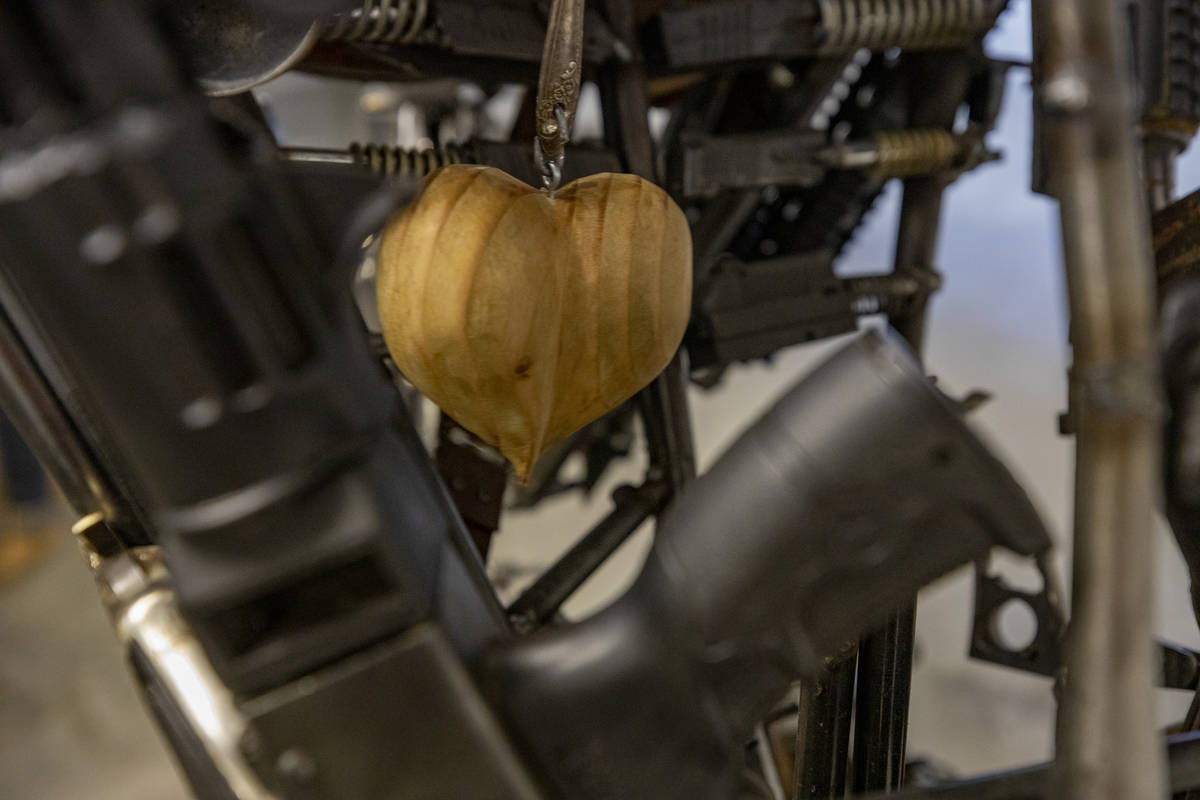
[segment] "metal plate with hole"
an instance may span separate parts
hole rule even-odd
[[[1001,665],[1052,677],[1060,667],[1063,626],[1056,610],[1044,592],[1030,593],[1014,588],[1003,579],[979,570],[976,574],[975,605],[970,657]],[[1036,627],[1026,644],[1005,640],[1002,618],[1012,603],[1022,603],[1033,615]]]

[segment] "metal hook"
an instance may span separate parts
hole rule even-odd
[[[556,106],[553,113],[557,128],[557,154],[549,154],[543,149],[541,137],[534,139],[535,160],[541,171],[543,185],[550,193],[552,197],[561,182],[565,150],[565,146],[570,140],[570,132],[565,110],[560,106]]]

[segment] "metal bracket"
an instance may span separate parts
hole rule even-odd
[[[1053,677],[1060,667],[1062,659],[1061,644],[1065,626],[1062,612],[1056,601],[1050,580],[1045,582],[1041,591],[1032,593],[1015,588],[1000,576],[989,574],[985,565],[978,564],[976,570],[974,622],[969,653],[971,657],[1001,665]],[[1001,640],[997,627],[998,616],[1003,608],[1011,602],[1023,603],[1034,613],[1037,624],[1036,634],[1028,645],[1020,650],[1015,650]],[[1043,567],[1044,559],[1038,559],[1044,578],[1049,572]]]

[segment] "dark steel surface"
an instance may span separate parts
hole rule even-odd
[[[458,425],[447,415],[441,413],[438,429],[438,441],[434,456],[436,467],[482,559],[486,562],[492,536],[500,525],[501,510],[508,477],[508,467],[502,456],[475,436]]]
[[[852,787],[855,792],[895,789],[902,784],[904,776],[909,701],[915,628],[915,607],[910,606],[892,615],[881,630],[861,640],[858,655],[857,688],[855,698],[855,727]]]
[[[686,198],[710,197],[724,191],[748,188],[761,188],[771,185],[794,186],[813,186],[824,177],[825,169],[815,157],[826,142],[826,134],[820,131],[792,131],[747,134],[721,137],[687,136],[683,139],[682,185],[677,190]]]
[[[1062,640],[1065,629],[1065,621],[1060,607],[1045,590],[1037,592],[1027,592],[1012,587],[1003,578],[989,574],[985,568],[977,568],[975,576],[974,619],[969,653],[971,657],[1051,677],[1056,675],[1062,664]],[[1022,603],[1033,612],[1037,631],[1028,646],[1016,652],[997,637],[997,616],[1009,602]]]
[[[654,157],[654,146],[648,119],[649,100],[647,92],[645,67],[637,44],[636,11],[632,0],[604,0],[603,6],[615,36],[629,47],[629,58],[608,63],[600,78],[606,140],[611,147],[621,154],[625,169],[646,179],[661,183]],[[696,471],[691,422],[686,395],[686,375],[682,348],[662,373],[638,395],[637,400],[647,438],[650,460],[649,479],[655,480],[665,479],[672,492],[677,493],[693,479]]]
[[[23,315],[22,342],[43,375],[57,375],[51,386],[76,427],[104,432],[95,456],[109,473],[122,475],[122,493],[169,555],[181,607],[223,679],[239,691],[255,691],[301,674],[423,618],[454,620],[447,633],[469,660],[485,640],[504,633],[507,625],[475,553],[412,428],[362,339],[330,220],[360,253],[359,211],[379,225],[371,194],[363,205],[336,208],[301,194],[271,159],[259,159],[257,133],[212,116],[212,107],[186,83],[158,19],[144,17],[127,4],[51,2],[33,12],[58,32],[53,49],[15,51],[34,68],[82,48],[102,59],[107,76],[70,89],[47,78],[23,86],[22,102],[41,110],[43,124],[5,128],[5,165],[35,178],[0,196],[0,244],[6,316]],[[84,170],[77,154],[49,173],[29,168],[57,148],[57,137],[73,136],[96,163]],[[5,38],[25,29],[28,18],[0,25]],[[390,210],[405,196],[383,193]]]
[[[795,771],[794,800],[837,800],[845,796],[850,747],[856,665],[856,656],[852,654],[838,660],[818,677],[802,680],[799,685],[798,718]]]
[[[889,19],[886,12],[865,10],[853,0],[820,0],[814,3],[798,3],[787,0],[744,0],[740,2],[698,3],[664,11],[661,16],[663,45],[668,63],[675,68],[697,68],[758,59],[851,53],[860,48],[879,50],[895,47],[911,49],[962,47],[989,30],[1003,3],[962,0],[911,0],[900,10],[889,9],[895,16]]]
[[[833,275],[832,254],[826,251],[813,251],[808,253],[745,263],[729,255],[720,259],[706,277],[694,302],[698,310],[690,332],[690,365],[694,369],[766,357],[785,347],[849,332],[856,329],[855,297],[848,284]]]
[[[648,477],[653,480],[665,480],[674,494],[678,493],[696,477],[696,466],[689,408],[687,404],[687,377],[682,349],[653,382],[639,393],[636,399],[646,435],[650,461]]]
[[[279,797],[330,800],[365,800],[369,798],[469,798],[483,800],[537,800],[542,796],[451,646],[436,626],[424,623],[387,642],[242,705],[252,727],[244,748],[264,781]],[[381,756],[380,742],[395,742]]]
[[[483,665],[492,700],[553,788],[570,798],[728,798],[735,785],[742,745],[797,675],[817,676],[826,657],[877,625],[927,581],[999,544],[1027,553],[1048,549],[1049,539],[1022,489],[959,420],[957,408],[933,388],[902,344],[872,332],[854,341],[799,383],[680,496],[661,524],[648,562],[631,590],[612,606],[576,625],[546,629],[496,648]],[[892,507],[899,513],[880,518],[872,509]]]
[[[206,91],[216,96],[238,94],[280,75],[301,61],[319,38],[321,27],[316,17],[282,13],[270,5],[242,0],[180,0],[172,11],[180,22],[180,37],[194,75]]]
[[[614,509],[574,545],[509,606],[508,614],[516,630],[526,632],[549,621],[574,591],[646,520],[661,511],[670,494],[664,482],[650,482],[637,488],[621,486],[613,494]]]
[[[147,535],[139,521],[126,509],[92,454],[86,451],[83,438],[72,424],[5,317],[0,316],[0,403],[10,424],[15,425],[74,510],[81,515],[99,511],[121,528],[134,544],[147,542]]]

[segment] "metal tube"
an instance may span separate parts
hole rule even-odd
[[[661,510],[669,494],[665,483],[646,483],[636,490],[626,486],[614,492],[615,508],[528,588],[510,606],[507,612],[517,630],[530,630],[548,621],[566,600],[647,518]]]
[[[911,606],[893,615],[880,633],[863,639],[859,650],[853,786],[855,792],[897,789],[903,781],[915,626],[915,606]]]
[[[647,436],[650,462],[650,477],[655,480],[662,479],[667,481],[674,492],[678,493],[696,476],[696,468],[689,410],[686,397],[686,383],[681,353],[677,353],[665,370],[638,395],[639,408]]]
[[[1067,672],[1060,705],[1052,795],[1056,800],[1162,798],[1164,790],[1162,755],[1155,732],[1151,638],[1154,619],[1151,585],[1154,506],[1158,488],[1159,440],[1154,348],[1154,283],[1146,209],[1138,173],[1138,157],[1125,35],[1116,4],[1079,0],[1035,0],[1035,53],[1041,66],[1037,97],[1041,124],[1046,128],[1054,190],[1059,200],[1073,351],[1071,411],[1077,438],[1072,613],[1066,653]]]
[[[617,60],[608,67],[603,86],[604,116],[607,140],[622,154],[627,171],[661,183],[655,164],[653,142],[648,121],[648,100],[645,65],[637,48],[636,12],[632,0],[606,0],[603,6],[617,40],[629,45],[629,60]],[[690,416],[686,395],[687,376],[681,353],[677,353],[669,365],[638,397],[649,444],[652,478],[663,477],[669,480],[672,491],[678,492],[695,477],[695,459]]]
[[[856,658],[852,655],[845,660],[832,666],[831,671],[817,680],[801,680],[798,706],[799,726],[797,733],[795,800],[833,800],[844,796],[845,791],[856,665]]]
[[[98,511],[108,519],[130,522],[121,518],[122,509],[108,480],[84,446],[82,440],[30,357],[7,318],[0,314],[0,406],[57,485],[75,511],[83,515]]]

